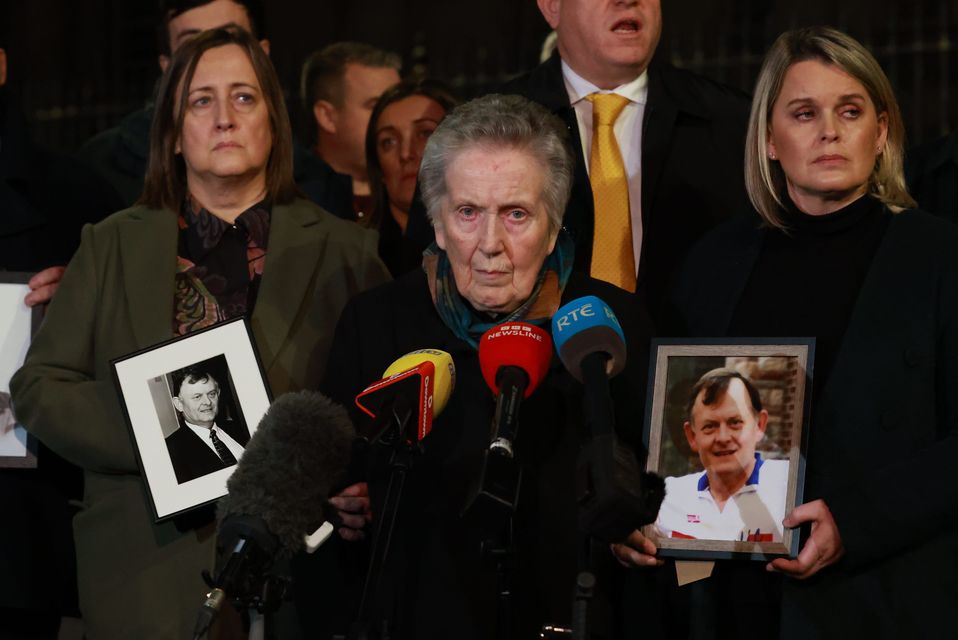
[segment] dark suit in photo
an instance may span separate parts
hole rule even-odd
[[[189,481],[228,467],[218,455],[187,426],[181,423],[180,427],[165,439],[178,484],[182,484]],[[218,420],[215,424],[216,428],[224,432],[245,448],[249,440],[249,433],[247,428],[240,422],[229,420]]]

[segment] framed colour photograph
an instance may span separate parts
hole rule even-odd
[[[213,502],[227,493],[226,484],[257,425],[271,403],[271,395],[245,319],[236,318],[114,360],[111,365],[140,468],[145,481],[156,520],[160,521]]]
[[[30,290],[27,284],[33,273],[0,272],[0,468],[37,468],[37,442],[16,419],[10,396],[10,381],[14,374],[22,365],[33,335],[39,326],[41,315],[40,307],[28,307],[23,300]]]
[[[658,546],[660,558],[708,559],[796,557],[799,549],[799,530],[784,528],[782,518],[795,506],[802,503],[805,456],[810,408],[814,339],[801,338],[749,339],[653,339],[645,436],[648,453],[646,470],[666,478],[666,496],[655,523],[642,529]]]

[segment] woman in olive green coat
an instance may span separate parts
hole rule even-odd
[[[291,133],[273,66],[253,38],[240,31],[214,30],[202,34],[179,49],[161,84],[151,136],[151,153],[144,193],[138,205],[84,229],[81,247],[71,262],[23,367],[11,383],[18,416],[31,432],[52,449],[85,470],[85,504],[74,522],[81,606],[86,638],[188,638],[205,590],[200,571],[212,568],[214,527],[210,512],[155,525],[111,376],[110,360],[221,320],[245,314],[250,320],[256,346],[274,395],[319,385],[339,311],[353,294],[388,279],[377,256],[377,236],[336,218],[297,196],[292,179]]]

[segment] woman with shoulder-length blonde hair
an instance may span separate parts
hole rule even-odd
[[[900,113],[888,79],[867,49],[851,37],[828,27],[811,27],[786,32],[774,43],[761,69],[754,98],[746,154],[747,186],[760,217],[737,220],[715,230],[692,252],[672,292],[678,322],[677,331],[690,336],[769,337],[815,337],[812,405],[803,500],[783,519],[786,528],[808,527],[798,556],[761,563],[718,563],[710,580],[692,589],[706,610],[669,617],[677,624],[702,625],[722,637],[758,628],[772,638],[931,637],[954,624],[949,613],[958,594],[958,583],[950,577],[958,540],[958,489],[950,469],[958,455],[958,264],[954,252],[958,228],[916,210],[902,178],[903,130]],[[637,564],[654,564],[655,540],[633,536],[627,558]],[[719,454],[736,450],[734,438],[722,444]]]
[[[217,29],[203,32],[179,47],[161,81],[152,128],[150,156],[144,191],[137,205],[83,230],[82,239],[22,367],[10,383],[20,419],[43,443],[85,471],[84,505],[74,520],[80,605],[86,638],[191,638],[198,605],[206,588],[200,572],[213,567],[214,531],[212,511],[204,510],[156,524],[111,377],[111,360],[231,318],[246,316],[273,394],[319,385],[339,313],[351,295],[389,278],[376,253],[376,235],[330,215],[298,196],[292,177],[291,133],[278,80],[268,57],[253,37],[240,29]],[[189,444],[205,476],[236,464],[236,457],[219,449],[230,442],[213,421],[205,434],[185,425],[165,435],[166,441],[146,455],[164,456],[173,451],[172,437]],[[169,482],[178,481],[170,464]]]
[[[774,149],[773,108],[781,92],[789,69],[799,62],[814,62],[829,66],[855,79],[861,86],[873,106],[881,139],[875,139],[875,159],[866,184],[856,184],[850,193],[839,193],[831,201],[833,205],[840,205],[843,197],[859,197],[862,188],[895,212],[917,206],[907,191],[903,174],[905,134],[901,113],[888,78],[872,55],[851,37],[834,29],[822,28],[789,32],[780,37],[766,56],[755,90],[747,135],[745,163],[746,185],[751,202],[768,225],[780,228],[784,226],[779,210],[784,206],[790,194],[788,177]]]

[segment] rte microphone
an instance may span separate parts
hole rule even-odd
[[[595,296],[586,296],[575,300],[560,308],[553,318],[553,335],[560,358],[568,371],[584,385],[584,416],[591,438],[580,454],[578,478],[579,524],[581,531],[607,542],[620,542],[634,530],[655,520],[664,495],[664,481],[656,475],[642,472],[632,448],[620,441],[615,432],[615,418],[608,380],[622,371],[626,361],[626,348],[624,334],[617,318],[609,306]]]
[[[521,468],[515,454],[514,445],[518,432],[518,424],[521,401],[532,394],[547,374],[551,360],[552,342],[547,332],[534,325],[526,323],[507,323],[491,328],[479,340],[479,361],[482,374],[487,384],[496,396],[496,408],[491,427],[491,442],[484,454],[481,470],[476,488],[472,491],[462,512],[463,517],[473,518],[478,522],[499,523],[504,515],[512,514],[516,507],[521,476]]]
[[[221,519],[217,534],[217,557],[215,578],[207,578],[212,589],[200,610],[193,638],[200,638],[209,628],[225,600],[230,599],[242,608],[256,608],[263,612],[276,605],[283,594],[283,584],[270,575],[276,560],[290,557],[305,547],[307,532],[333,529],[326,521],[336,511],[327,502],[330,492],[342,483],[355,437],[354,429],[345,409],[316,392],[303,391],[280,396],[266,412],[227,484],[228,494],[220,501],[218,509]]]
[[[455,385],[455,368],[451,355],[444,351],[431,349],[420,349],[401,356],[386,369],[381,380],[373,383],[356,396],[355,402],[359,408],[374,420],[372,427],[362,434],[367,440],[374,442],[385,436],[391,426],[398,426],[401,437],[408,444],[420,443],[431,430],[433,418],[439,415],[447,404]],[[412,420],[414,414],[417,420]]]

